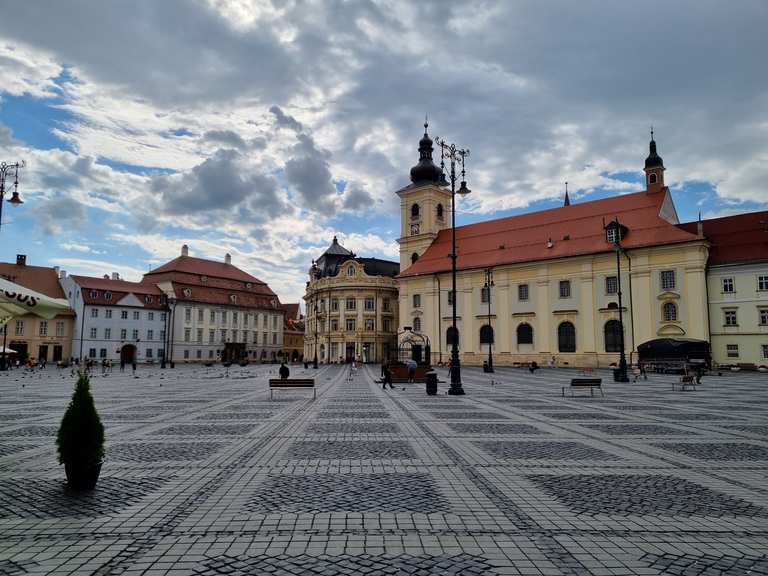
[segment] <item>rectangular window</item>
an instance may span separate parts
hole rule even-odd
[[[185,308],[185,322],[191,322],[192,312],[191,308]]]
[[[660,272],[660,281],[662,290],[672,290],[676,288],[675,270],[666,270]]]
[[[139,339],[139,331],[138,329],[134,329],[132,332],[132,337],[134,341],[138,341]]]
[[[57,321],[56,324],[56,335],[57,337],[61,337],[65,336],[65,323],[62,321]]]
[[[208,342],[209,344],[213,344],[215,341],[215,330],[211,329],[209,331],[209,335]]]
[[[616,276],[609,276],[605,278],[605,286],[606,294],[612,295],[613,294],[617,294],[618,290],[618,280]]]
[[[101,348],[99,352],[100,359],[101,358],[106,358],[107,356],[107,349],[105,348]]]
[[[338,319],[333,319],[330,321],[331,331],[338,331],[338,325],[339,327]]]
[[[738,358],[739,356],[739,348],[738,344],[727,344],[726,349],[728,358]]]
[[[420,294],[414,294],[412,297],[413,307],[416,308],[420,308],[421,306],[421,298]]]
[[[221,312],[221,322],[222,324],[226,324],[227,322],[227,318],[228,314],[226,310],[225,310]]]
[[[97,337],[97,328],[93,327],[94,328],[90,328],[90,338],[92,339],[96,339]]]
[[[189,359],[189,352],[191,352],[187,349],[185,349],[183,353],[184,360],[185,359]]]
[[[184,331],[184,342],[190,342],[191,340],[191,329],[189,328],[185,328]]]
[[[164,322],[166,321],[166,313],[164,312],[162,312],[160,318],[161,321]]]
[[[154,333],[151,329],[147,331],[147,340],[150,341],[154,339]]]
[[[15,336],[23,336],[24,334],[24,322],[21,320],[16,320],[15,325]]]
[[[210,310],[209,315],[209,322],[211,323],[215,323],[216,321],[216,311],[214,310]]]
[[[154,321],[154,312],[150,311],[147,313],[147,317],[148,321]]]
[[[149,348],[147,348],[145,354],[146,358],[152,358],[153,356],[153,349]]]
[[[208,358],[211,359],[213,358],[214,352],[211,348],[208,352]]]
[[[768,308],[763,308],[759,309],[759,324],[764,326],[768,326]]]
[[[726,278],[722,278],[722,289],[723,293],[734,293],[734,279],[730,277]]]
[[[347,298],[346,301],[346,309],[349,310],[355,310],[356,308],[356,299],[354,298]]]
[[[273,330],[277,330],[278,322],[278,316],[273,316],[272,319],[272,328]]]
[[[238,323],[238,312],[234,311],[232,314],[232,321],[233,325],[237,325]]]
[[[96,358],[96,349],[94,348],[90,348],[89,351],[89,358]]]
[[[42,336],[47,336],[48,334],[48,324],[47,320],[41,320],[39,323],[39,335]]]
[[[383,330],[386,332],[391,332],[391,319],[387,318],[386,317],[383,321]]]
[[[105,318],[110,319],[112,318],[112,310],[110,309],[106,309],[105,312]]]
[[[203,330],[202,328],[198,328],[197,331],[197,337],[196,341],[200,343],[204,342],[203,341]]]
[[[262,344],[265,345],[268,343],[268,334],[267,332],[263,332],[262,335]]]
[[[134,311],[133,314],[133,320],[140,320],[140,311]]]
[[[374,298],[367,297],[365,300],[364,307],[365,305],[365,310],[369,311],[373,311],[375,306]]]
[[[762,276],[758,276],[758,290],[761,291],[767,291],[768,289],[768,275],[760,275]]]
[[[222,329],[221,331],[220,329],[221,343],[226,343],[227,337],[227,331],[226,329]]]
[[[339,309],[339,303],[338,299],[334,298],[332,299],[331,300],[331,310],[334,311],[338,311]]]
[[[122,341],[126,340],[127,338],[127,330],[125,329],[121,329],[121,335],[120,337]]]
[[[128,311],[126,310],[122,310],[121,313],[121,319],[128,319]]]
[[[738,326],[737,317],[737,310],[724,310],[724,320],[725,326]]]
[[[529,284],[519,284],[518,287],[518,301],[527,301],[529,298]]]
[[[383,311],[387,311],[386,312],[390,311],[391,303],[390,298],[384,298],[382,301],[382,305]]]
[[[91,311],[91,317],[93,318],[97,318],[99,314],[97,313],[100,311],[96,308],[92,308]]]
[[[165,340],[165,330],[161,330],[159,339],[164,342]]]
[[[164,353],[164,349],[162,348],[158,349],[157,350],[157,357],[160,358],[164,358],[165,354]]]
[[[272,344],[275,345],[277,344],[277,333],[273,333],[272,336]]]
[[[355,319],[346,319],[346,331],[355,331],[356,322]]]
[[[366,319],[365,322],[365,330],[368,331],[374,331],[375,327],[375,323],[373,319]]]
[[[104,331],[104,339],[106,340],[110,340],[111,338],[111,328],[105,328]]]
[[[768,359],[768,344],[764,344],[762,345],[761,346],[762,354],[762,358],[764,359]]]
[[[201,309],[198,309],[198,320],[199,322],[203,322],[204,320],[204,311],[201,307]]]
[[[489,302],[490,296],[490,289],[486,286],[485,286],[481,288],[481,303],[486,304]]]
[[[559,282],[559,298],[571,298],[571,282],[568,280],[563,280]]]
[[[257,344],[258,338],[258,332],[254,331],[251,334],[253,344]]]
[[[196,349],[196,357],[197,359],[201,359],[202,357],[202,350],[198,349],[197,351]]]

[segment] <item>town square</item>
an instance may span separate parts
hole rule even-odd
[[[618,4],[487,0],[408,2],[404,0],[171,0],[42,2],[15,3],[0,21],[0,375],[0,575],[467,575],[768,576],[768,166],[765,4],[651,0]]]

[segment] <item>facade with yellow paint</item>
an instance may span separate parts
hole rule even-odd
[[[709,340],[706,277],[709,242],[701,234],[681,228],[669,190],[664,184],[664,167],[653,140],[645,163],[646,191],[465,226],[457,227],[457,324],[461,361],[481,365],[492,345],[494,364],[505,365],[535,361],[544,366],[554,358],[558,365],[583,366],[607,366],[618,361],[620,342],[618,291],[621,287],[625,348],[629,361],[634,360],[638,344],[660,337],[680,337]],[[426,132],[420,143],[420,161],[411,171],[412,183],[399,191],[401,214],[399,297],[400,328],[408,327],[429,337],[433,363],[448,362],[453,298],[451,292],[451,192],[441,181],[439,169],[432,164],[432,142]],[[486,286],[487,270],[492,276],[492,286]]]

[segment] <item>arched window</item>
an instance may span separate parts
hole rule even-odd
[[[522,323],[517,328],[517,345],[526,344],[533,344],[533,329],[528,323]]]
[[[411,217],[412,219],[416,219],[419,217],[420,213],[420,208],[418,204],[414,203],[411,208]]]
[[[436,215],[438,220],[443,220],[444,216],[444,209],[442,204],[437,204],[436,211]]]
[[[446,342],[449,346],[453,344],[454,340],[456,341],[456,345],[458,346],[460,337],[458,329],[454,329],[452,326],[447,329],[446,334]]]
[[[417,317],[415,317],[413,323],[413,331],[416,332],[421,332],[421,318]]]
[[[493,328],[489,325],[483,325],[480,330],[480,344],[494,344],[494,333]]]
[[[666,302],[663,306],[663,317],[664,321],[677,321],[677,306],[672,302]]]
[[[607,352],[621,352],[621,326],[618,320],[610,320],[605,323],[604,328],[605,350]]]
[[[565,321],[558,326],[558,348],[559,352],[576,352],[576,334],[574,325],[570,322]]]
[[[649,184],[656,184],[657,182],[657,176],[655,173],[651,173],[649,176]]]
[[[417,261],[419,257],[417,253],[413,253],[411,256],[411,263],[413,264]]]

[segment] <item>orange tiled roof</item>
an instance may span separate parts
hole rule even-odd
[[[153,284],[86,276],[72,275],[71,278],[80,286],[84,303],[90,305],[114,306],[124,297],[129,294],[134,294],[140,299],[144,307],[149,308],[161,309],[165,308],[165,301],[162,291]],[[150,301],[146,301],[148,296],[152,297]],[[91,291],[95,291],[95,295],[91,295]],[[105,297],[110,293],[110,298]]]
[[[662,192],[649,193],[645,191],[462,226],[456,228],[457,248],[457,269],[461,270],[546,260],[612,251],[613,247],[606,240],[603,226],[618,217],[621,224],[629,229],[621,245],[627,249],[697,240],[697,236],[665,220],[659,213],[669,193],[666,189]],[[400,278],[451,271],[451,229],[441,230],[431,245],[415,263],[401,273]],[[552,248],[547,246],[551,238]]]
[[[255,284],[261,284],[265,285],[265,283],[231,264],[187,256],[180,256],[148,272],[145,277],[151,276],[168,272],[178,272],[196,275],[204,275],[209,277],[220,278]]]
[[[768,211],[762,211],[705,220],[702,223],[704,237],[710,242],[708,265],[718,265],[768,261]],[[690,222],[679,225],[680,228],[695,234],[698,228],[698,222]]]
[[[286,303],[281,305],[281,306],[285,312],[285,316],[286,320],[291,319],[298,320],[300,316],[300,307],[299,303]]]
[[[57,271],[54,268],[6,263],[0,263],[0,276],[10,281],[53,298],[65,298],[64,293],[59,283]]]

